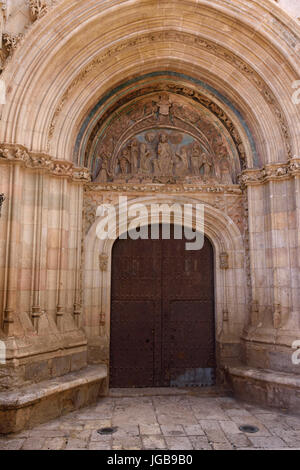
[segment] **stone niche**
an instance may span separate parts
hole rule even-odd
[[[217,183],[225,185],[231,185],[236,183],[237,177],[241,170],[239,156],[232,138],[229,133],[216,117],[200,106],[193,105],[185,98],[167,93],[158,93],[136,101],[125,107],[104,124],[98,135],[102,137],[99,142],[95,139],[90,149],[96,157],[93,162],[93,181],[99,183],[113,182],[118,183],[158,183],[162,184],[191,183]]]

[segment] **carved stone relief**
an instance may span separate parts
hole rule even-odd
[[[147,182],[168,183],[201,181],[206,183],[214,181],[224,185],[231,185],[235,183],[237,175],[241,170],[238,154],[228,134],[220,129],[212,119],[176,96],[165,93],[157,95],[138,101],[129,111],[124,113],[111,122],[101,140],[99,150],[100,154],[93,171],[95,182],[103,183],[112,182],[130,182],[134,183]]]

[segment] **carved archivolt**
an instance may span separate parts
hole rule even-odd
[[[47,154],[30,152],[24,147],[19,145],[10,145],[0,144],[0,162],[10,162],[23,164],[25,167],[38,170],[42,170],[51,173],[52,175],[70,178],[71,180],[79,182],[90,182],[90,172],[88,169],[81,167],[77,167],[71,162],[63,160],[55,160]]]
[[[206,50],[232,64],[244,75],[248,78],[259,91],[264,99],[273,110],[278,119],[285,143],[288,156],[291,157],[291,145],[287,122],[282,109],[273,92],[254,69],[242,59],[225,48],[206,39],[180,31],[160,31],[146,34],[121,42],[110,48],[102,55],[93,60],[73,81],[63,95],[54,113],[49,129],[48,138],[50,143],[53,134],[57,120],[65,104],[68,100],[73,89],[79,84],[84,81],[89,73],[96,67],[102,65],[114,55],[119,53],[125,49],[127,50],[132,47],[140,46],[146,43],[165,41],[178,42],[197,47],[202,50]]]

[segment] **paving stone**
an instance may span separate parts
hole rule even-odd
[[[290,430],[281,430],[277,429],[276,434],[276,436],[282,439],[288,446],[295,447],[299,447],[300,445],[300,431]]]
[[[140,424],[139,426],[141,435],[159,435],[162,433],[161,428],[158,424]]]
[[[191,450],[194,448],[193,447],[190,441],[187,437],[166,437],[167,448],[170,450]]]
[[[171,436],[169,437],[175,436],[173,437],[180,436],[184,436],[186,435],[184,429],[182,425],[162,425],[161,428],[162,432],[164,436]]]
[[[226,412],[227,415],[232,418],[235,417],[253,417],[253,416],[250,412],[245,409],[239,408],[240,409],[234,408],[230,409],[229,408]]]
[[[122,437],[113,437],[112,448],[114,450],[141,450],[142,448],[142,442],[140,437],[126,436]]]
[[[92,431],[90,439],[91,442],[110,442],[112,438],[112,435],[102,435],[97,432],[97,430],[93,430],[95,431]]]
[[[167,449],[166,443],[163,437],[161,436],[156,435],[153,435],[149,436],[142,436],[142,440],[143,448],[146,450]]]
[[[232,445],[228,442],[226,443],[212,443],[212,446],[214,450],[232,450],[234,449]]]
[[[220,426],[224,433],[227,435],[227,433],[230,434],[240,434],[241,432],[239,429],[239,428],[235,422],[231,421],[219,421]]]
[[[24,443],[25,439],[21,439],[3,440],[1,438],[0,443],[0,450],[20,450],[22,447]]]
[[[96,430],[107,427],[111,427],[112,425],[111,420],[107,419],[108,420],[88,420],[84,425],[84,430]]]
[[[91,450],[111,450],[112,447],[111,446],[110,442],[92,442],[88,445],[88,449]]]
[[[282,448],[287,447],[284,441],[279,438],[275,437],[255,437],[249,436],[249,439],[252,443],[254,447],[257,447],[263,449],[278,449]]]
[[[46,438],[30,438],[26,439],[22,447],[22,450],[41,450],[43,447],[45,443]]]
[[[205,436],[190,436],[189,439],[191,443],[194,450],[211,450],[212,448],[208,441],[207,437]]]
[[[244,447],[252,447],[252,444],[246,435],[242,434],[227,434],[226,432],[226,437],[229,442],[236,448]]]
[[[205,434],[201,426],[199,425],[187,425],[183,427],[187,436],[204,436]]]
[[[83,440],[79,439],[74,439],[70,438],[72,439],[68,439],[67,444],[65,448],[65,450],[77,450],[86,448],[87,444],[87,442]]]
[[[42,448],[42,450],[61,450],[66,446],[67,440],[66,438],[57,437],[57,438],[47,438]]]
[[[119,426],[117,432],[113,435],[122,436],[139,436],[140,432],[139,431],[139,426],[137,425],[122,425],[124,426]]]
[[[225,435],[217,421],[205,420],[201,420],[200,423],[210,443],[226,443],[228,442]]]

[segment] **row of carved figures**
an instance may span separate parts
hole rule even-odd
[[[189,176],[198,177],[205,180],[215,178],[224,184],[233,184],[230,165],[228,159],[224,158],[219,162],[217,168],[212,157],[207,153],[203,151],[199,143],[195,141],[190,149],[185,146],[181,147],[179,152],[176,152],[169,143],[167,135],[161,133],[155,155],[151,148],[144,142],[140,143],[137,139],[133,139],[129,144],[121,150],[113,168],[110,168],[110,160],[107,156],[102,157],[102,166],[97,181],[100,182],[106,182],[111,179],[133,177],[138,176],[143,178],[164,177],[169,176],[182,177]]]

